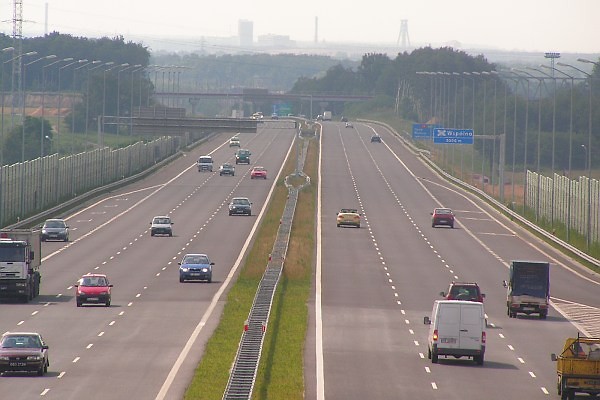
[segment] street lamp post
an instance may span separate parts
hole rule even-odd
[[[591,241],[591,165],[592,133],[592,115],[593,111],[592,104],[592,75],[574,66],[569,64],[557,63],[557,65],[569,67],[574,69],[585,75],[589,81],[589,102],[588,125],[588,134],[587,157],[587,175],[588,187],[587,214],[586,245],[589,252]],[[600,64],[586,59],[579,58],[578,61],[586,63],[591,63],[597,66]]]
[[[15,75],[13,74],[11,89],[11,130],[14,126],[15,106],[16,101],[14,90],[14,80]],[[18,66],[15,66],[15,63],[13,61],[13,73],[17,68],[20,73],[21,71],[21,58],[27,56],[38,55],[37,51],[30,51],[32,52],[25,53],[13,58],[11,61],[18,60]],[[20,82],[16,83],[20,86],[16,88],[19,92],[19,96],[16,97],[19,98],[22,93],[23,87],[23,80],[21,76]]]
[[[143,69],[142,65],[141,64],[137,64],[132,67],[131,71],[131,75],[130,84],[131,82],[130,91],[130,109],[129,113],[130,117],[130,130],[129,134],[132,135],[133,133],[133,112],[134,104],[133,100],[134,96],[133,94],[134,90],[134,83],[133,85],[134,79],[134,73],[139,71]]]
[[[100,68],[104,65],[101,60],[94,60],[87,65],[92,65],[99,64],[95,66],[87,68],[86,85],[86,105],[84,129],[84,147],[87,151],[87,139],[89,124],[89,91],[90,75],[90,71]]]
[[[22,139],[21,160],[22,164],[25,160],[25,125],[26,107],[25,109],[26,97],[25,85],[26,79],[26,72],[27,66],[38,62],[43,60],[56,58],[56,55],[50,55],[42,57],[37,59],[23,65],[23,75],[22,84],[23,88],[22,93],[23,91],[22,112]]]
[[[1,116],[0,141],[1,148],[0,149],[0,169],[4,165],[3,160],[4,146],[3,142],[4,122],[4,102],[5,98],[4,71],[4,64],[10,61],[3,61],[1,65],[2,69],[1,74],[1,83],[2,87],[1,88],[2,93]],[[1,50],[1,54],[9,51],[14,52],[14,47],[6,47]],[[3,221],[0,217],[0,223]],[[0,214],[2,214],[2,210],[0,210]]]
[[[61,79],[61,73],[64,68],[68,67],[77,63],[72,57],[61,60],[69,63],[58,68],[58,99],[57,122],[57,128],[56,130],[57,134],[57,138],[60,143],[60,122],[62,107]],[[55,147],[59,153],[60,151],[60,147],[59,142]]]
[[[116,133],[119,134],[120,120],[120,73],[126,70],[130,67],[130,63],[124,63],[119,66],[124,68],[118,70],[117,73],[117,124]]]

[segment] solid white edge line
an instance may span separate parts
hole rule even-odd
[[[322,166],[322,150],[323,134],[322,125],[318,124],[320,128],[319,145],[318,178],[317,207],[317,214],[316,253],[315,299],[315,331],[316,373],[316,396],[317,400],[325,400],[324,389],[323,332],[321,287],[322,288],[321,278],[322,272],[322,253],[321,249],[322,229],[321,223],[322,211],[322,178],[321,174]]]
[[[273,181],[269,193],[246,241],[228,275],[218,290],[213,297],[209,306],[183,348],[154,400],[161,400],[165,398],[178,372],[197,338],[211,316],[219,300],[233,278],[244,257],[249,246],[262,219],[266,209],[269,204],[277,182],[287,161],[296,141],[296,135],[290,146],[277,176]]]

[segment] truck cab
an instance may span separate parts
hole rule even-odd
[[[0,231],[0,297],[7,298],[18,298],[27,302],[39,295],[40,289],[41,274],[39,268],[41,264],[41,235],[39,230],[21,229],[8,229]]]

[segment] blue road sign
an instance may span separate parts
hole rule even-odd
[[[474,144],[474,131],[471,129],[458,129],[438,128],[433,129],[433,137],[434,143],[439,144]]]
[[[441,127],[440,125],[432,124],[421,124],[417,123],[413,124],[412,133],[412,138],[416,140],[431,140],[433,135],[433,129]]]

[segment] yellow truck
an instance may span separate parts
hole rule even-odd
[[[570,338],[566,339],[563,350],[558,356],[553,353],[550,358],[557,363],[557,373],[558,377],[557,390],[562,400],[574,400],[576,393],[586,393],[592,396],[600,395],[600,338],[585,337],[579,335],[575,338]]]

